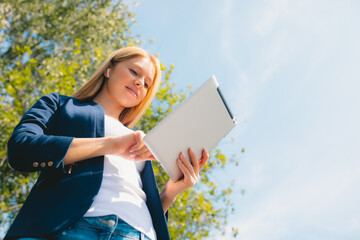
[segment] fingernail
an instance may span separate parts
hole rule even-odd
[[[134,149],[130,149],[130,152],[134,152],[136,150]]]
[[[138,161],[142,159],[140,157],[136,157],[135,160]]]
[[[132,157],[136,156],[136,154],[130,154],[130,157]]]

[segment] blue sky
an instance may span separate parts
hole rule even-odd
[[[223,151],[229,156],[237,153],[241,164],[236,168],[228,168],[217,172],[217,184],[229,184],[235,178],[235,191],[233,197],[237,211],[230,219],[228,227],[239,227],[239,239],[253,240],[268,239],[360,239],[360,147],[360,78],[360,1],[289,1],[285,0],[263,1],[188,1],[139,1],[138,5],[131,8],[136,14],[137,24],[132,29],[144,39],[154,39],[153,44],[143,44],[150,52],[159,54],[162,62],[167,65],[174,64],[175,68],[171,78],[179,89],[185,89],[190,83],[195,89],[211,76],[215,75],[238,121],[238,125],[221,144]],[[225,143],[232,137],[236,138],[233,144]],[[239,153],[243,146],[246,150],[245,154]],[[245,195],[240,194],[241,188],[246,190]]]

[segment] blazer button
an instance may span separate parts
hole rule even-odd
[[[38,167],[39,163],[38,165],[38,162],[34,162],[33,165],[33,167]]]
[[[41,167],[45,167],[46,165],[45,161],[44,163],[43,161],[40,165]]]
[[[48,164],[49,167],[53,166],[53,162],[51,161],[49,161]]]
[[[115,221],[111,219],[107,221],[107,224],[109,227],[113,227],[115,225]]]

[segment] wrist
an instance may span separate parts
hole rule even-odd
[[[178,194],[172,191],[168,189],[170,188],[167,188],[167,186],[165,186],[161,193],[162,197],[172,204],[174,202],[175,202],[177,195]]]
[[[105,154],[113,155],[114,154],[116,149],[115,142],[115,138],[112,136],[107,136],[109,137],[104,137],[105,146],[109,146],[106,149]]]

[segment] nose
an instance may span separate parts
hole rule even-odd
[[[145,81],[143,77],[141,78],[136,78],[135,83],[136,86],[139,87],[144,86],[144,81]]]

